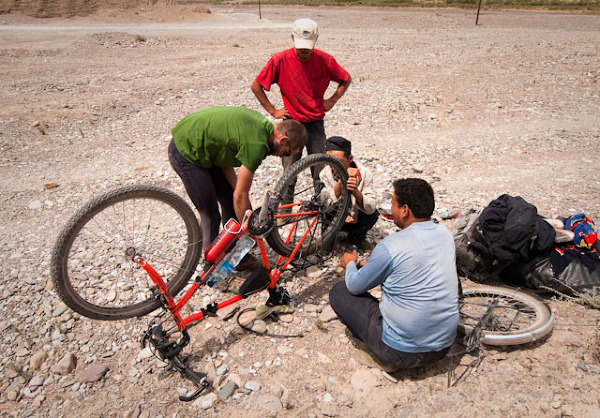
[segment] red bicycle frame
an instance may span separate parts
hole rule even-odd
[[[147,272],[158,292],[164,307],[170,311],[177,325],[178,331],[183,331],[189,326],[201,320],[206,316],[206,312],[215,312],[243,299],[243,295],[236,295],[213,306],[209,309],[206,308],[187,317],[182,317],[180,312],[199,288],[207,283],[215,268],[225,255],[224,253],[220,258],[213,263],[206,263],[204,270],[196,276],[192,285],[178,301],[175,300],[162,276],[140,255],[134,256],[133,260]],[[266,288],[274,289],[280,277],[300,250],[303,244],[314,228],[319,218],[318,211],[302,211],[275,215],[274,220],[295,218],[286,239],[288,244],[294,235],[299,219],[309,216],[314,216],[305,232],[294,248],[289,257],[278,255],[275,267],[271,268],[269,261],[265,244],[261,237],[252,237],[257,243],[260,253],[263,266],[269,271],[269,285],[261,288],[251,293],[256,293]],[[251,212],[248,211],[238,234],[238,238],[248,233],[248,219]],[[303,205],[301,202],[287,205],[281,205],[280,209],[290,209],[294,206]]]

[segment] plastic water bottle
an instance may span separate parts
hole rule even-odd
[[[218,283],[227,277],[251,249],[254,245],[254,240],[245,234],[244,236],[240,238],[232,249],[219,263],[216,267],[207,283],[211,287]]]

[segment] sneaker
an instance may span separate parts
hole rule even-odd
[[[235,270],[239,272],[247,270],[252,270],[262,265],[262,263],[255,257],[252,254],[248,253],[240,262],[235,268]]]

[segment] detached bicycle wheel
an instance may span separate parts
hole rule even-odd
[[[554,322],[554,315],[549,305],[536,296],[510,287],[494,286],[477,286],[477,287],[465,289],[459,301],[459,332],[466,335],[480,330],[480,341],[486,344],[499,346],[525,344],[536,341],[546,336],[552,329]]]
[[[186,201],[171,191],[158,187],[146,185],[135,185],[115,189],[93,199],[72,216],[60,234],[54,248],[51,263],[52,280],[59,296],[67,306],[82,315],[93,319],[114,320],[142,316],[158,308],[161,304],[153,296],[153,284],[146,271],[134,262],[125,252],[140,254],[164,279],[173,295],[177,294],[185,285],[193,274],[201,256],[202,234],[196,216]]]
[[[308,255],[327,247],[331,244],[345,222],[348,211],[349,193],[346,186],[348,177],[345,167],[337,158],[324,154],[312,154],[296,162],[286,171],[275,187],[276,195],[270,202],[270,208],[273,213],[275,224],[272,230],[266,237],[268,244],[278,253],[286,257],[292,253],[300,241],[304,238],[299,255]],[[341,193],[336,202],[325,202],[324,185],[318,176],[321,170],[330,170],[334,178],[341,180]]]

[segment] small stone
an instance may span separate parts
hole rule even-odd
[[[12,401],[16,401],[18,397],[18,392],[14,390],[10,390],[5,393],[5,395],[7,400]]]
[[[318,312],[319,308],[319,307],[313,304],[310,304],[308,303],[304,305],[304,311],[308,313],[314,312]]]
[[[61,315],[68,310],[68,308],[64,303],[60,303],[53,312],[52,315],[53,317],[57,317]]]
[[[28,208],[31,210],[37,210],[41,209],[42,205],[42,202],[38,200],[36,200],[29,203]]]
[[[64,375],[71,373],[75,369],[76,365],[76,357],[72,353],[68,353],[53,367],[53,371],[58,373]]]
[[[199,406],[203,409],[206,410],[212,408],[212,407],[217,400],[218,398],[217,394],[213,393],[209,393],[209,394],[202,396],[196,400],[193,404],[195,406]]]
[[[108,372],[109,368],[106,364],[94,364],[86,369],[81,373],[80,380],[81,383],[93,383],[98,381]]]
[[[240,307],[238,303],[236,303],[228,306],[217,311],[217,316],[222,320],[226,320],[230,318],[238,311]]]
[[[236,383],[231,381],[227,381],[224,386],[220,389],[218,395],[219,399],[224,400],[228,399],[234,392],[238,387]]]
[[[294,318],[295,317],[291,314],[283,314],[278,316],[280,322],[289,323],[293,322]]]
[[[322,272],[322,270],[316,266],[310,266],[306,271],[307,276],[312,279],[315,279],[321,276]]]
[[[319,314],[319,319],[323,322],[329,322],[335,319],[337,319],[337,315],[333,309],[330,305],[326,305],[323,309],[320,315]]]
[[[253,392],[255,392],[259,391],[261,387],[259,383],[255,381],[250,380],[245,383],[244,387],[249,390]]]
[[[138,363],[145,359],[153,357],[154,355],[149,345],[139,352],[136,358],[136,362],[138,362]]]
[[[252,330],[253,331],[257,333],[264,333],[267,331],[267,327],[265,321],[261,320],[255,320],[251,328]]]
[[[216,370],[216,374],[217,376],[224,375],[228,370],[228,366],[225,364],[221,364]]]
[[[135,405],[134,408],[127,411],[123,414],[123,418],[139,418],[141,414],[141,406],[139,405]]]
[[[41,375],[36,375],[30,380],[29,385],[30,387],[35,388],[39,386],[42,386],[44,382],[44,377]]]
[[[48,355],[45,351],[39,351],[32,355],[30,359],[29,366],[31,370],[39,370],[44,361],[47,359]]]
[[[272,395],[263,395],[257,398],[256,404],[259,408],[267,410],[271,414],[277,415],[283,411],[283,407],[280,399]]]
[[[39,395],[42,389],[40,388],[39,387],[34,390],[30,390],[32,389],[28,387],[26,387],[22,392],[25,397],[30,399],[34,399],[37,395]]]

